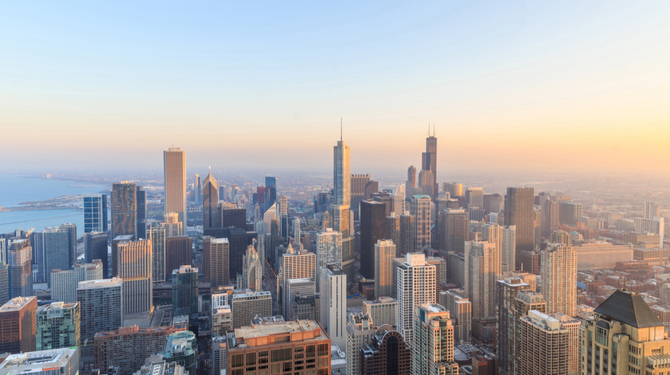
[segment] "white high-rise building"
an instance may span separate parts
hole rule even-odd
[[[101,260],[96,260],[92,263],[84,264],[75,264],[73,270],[52,270],[51,275],[51,283],[52,287],[51,300],[69,303],[78,301],[76,292],[79,282],[93,280],[103,280],[103,265]]]
[[[182,223],[185,228],[187,220],[186,201],[186,165],[185,152],[176,147],[171,147],[168,151],[164,151],[164,177],[165,199],[165,213],[174,212],[178,213],[178,221]]]
[[[426,263],[424,253],[406,253],[405,262],[396,267],[397,277],[397,293],[398,312],[397,316],[398,320],[398,330],[403,336],[406,342],[411,343],[413,338],[414,311],[417,306],[424,304],[430,304],[435,303],[436,271],[435,266]]]
[[[397,328],[397,307],[398,305],[396,300],[390,297],[378,297],[378,299],[370,302],[369,300],[363,301],[363,313],[371,316],[373,322],[378,326],[387,324]]]
[[[486,318],[495,316],[495,297],[497,276],[496,272],[499,267],[500,263],[495,243],[472,241],[465,241],[465,251],[464,284],[465,296],[472,302],[472,318]]]
[[[341,232],[335,231],[328,227],[326,230],[318,235],[317,242],[317,267],[323,267],[329,264],[335,264],[339,267],[341,267],[342,255],[342,236]]]
[[[369,315],[362,313],[356,314],[349,314],[348,318],[347,329],[346,362],[347,374],[361,374],[361,356],[360,351],[365,345],[370,344],[373,337],[378,327],[373,325],[373,321]]]
[[[562,244],[550,244],[547,249],[542,252],[541,275],[541,290],[547,305],[547,314],[562,313],[569,316],[575,316],[577,285],[577,258],[572,246],[566,246]]]
[[[392,213],[395,213],[395,217],[399,217],[405,214],[405,197],[406,199],[405,190],[405,185],[401,184],[393,186],[392,201]]]
[[[319,278],[320,288],[320,323],[328,333],[332,343],[337,344],[340,349],[346,350],[346,299],[347,293],[346,288],[347,280],[346,275],[341,269],[334,265],[329,265],[325,267],[320,267],[320,274]]]

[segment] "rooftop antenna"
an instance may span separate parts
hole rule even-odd
[[[342,116],[341,118],[341,143],[343,140],[343,132],[342,127],[343,129],[342,122]]]
[[[433,125],[433,137],[435,137],[435,122]]]

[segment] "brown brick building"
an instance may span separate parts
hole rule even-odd
[[[17,297],[12,299],[0,307],[0,353],[8,352],[14,354],[36,351],[36,322],[37,298],[33,296],[29,297]]]
[[[361,349],[362,361],[362,375],[382,375],[389,374],[406,375],[410,374],[410,366],[411,354],[409,346],[405,342],[403,336],[389,325],[382,325],[378,329],[372,339],[372,343],[365,346]]]

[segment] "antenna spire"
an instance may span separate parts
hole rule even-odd
[[[433,136],[434,138],[436,133],[435,130],[435,122],[433,125]]]
[[[343,140],[343,131],[342,128],[343,130],[342,120],[342,116],[341,118],[341,143]]]

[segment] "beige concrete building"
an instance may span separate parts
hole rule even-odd
[[[397,278],[398,326],[397,331],[401,333],[407,343],[412,344],[413,337],[414,315],[417,306],[435,303],[435,285],[436,271],[434,266],[430,265],[425,262],[425,255],[421,253],[407,253],[405,259],[405,261],[396,268]]]
[[[393,285],[391,271],[392,273],[392,260],[396,255],[396,245],[390,240],[378,240],[374,247],[374,276],[375,296],[380,297],[385,296],[390,297],[392,293],[392,289]]]
[[[495,243],[472,241],[467,241],[465,244],[464,288],[466,297],[468,297],[472,304],[472,312],[473,318],[485,318],[495,316],[495,295],[497,275],[496,271],[500,270],[500,261]]]
[[[251,320],[256,316],[263,317],[272,316],[272,296],[269,291],[255,292],[248,290],[248,291],[233,294],[232,301],[233,323],[233,329],[242,327],[251,324]]]
[[[459,375],[459,366],[454,360],[454,329],[449,311],[439,304],[430,303],[417,306],[414,316],[414,339],[411,349],[411,374],[450,375]]]
[[[427,195],[416,195],[411,198],[410,208],[411,206],[411,214],[415,219],[415,239],[416,243],[415,247],[416,251],[422,251],[423,247],[426,246],[431,247],[431,197]]]
[[[597,241],[572,246],[577,258],[577,269],[581,270],[609,268],[614,268],[617,262],[629,261],[634,259],[634,249],[632,245],[628,244],[617,245],[610,243]]]
[[[94,260],[93,263],[79,264],[75,264],[73,270],[59,270],[57,269],[51,270],[51,285],[52,291],[51,296],[52,300],[70,303],[76,302],[76,289],[80,281],[95,280],[99,280],[103,279],[103,265],[101,260]]]
[[[466,342],[471,342],[472,320],[472,305],[468,298],[464,296],[464,289],[451,289],[451,290],[439,292],[439,304],[443,306],[450,311],[454,328],[454,339],[455,343]]]
[[[164,151],[164,171],[165,205],[165,213],[174,212],[178,213],[178,220],[186,226],[187,213],[186,206],[186,165],[185,152],[176,147],[171,147],[168,151]]]
[[[372,301],[367,300],[363,302],[363,313],[369,315],[375,325],[380,326],[387,324],[392,326],[395,328],[397,325],[397,301],[390,297],[378,297],[376,300]]]
[[[520,346],[517,353],[520,365],[517,374],[522,375],[562,375],[577,374],[579,369],[578,362],[579,344],[578,346],[580,321],[562,314],[548,315],[535,310],[530,310],[527,315],[520,318]]]
[[[118,267],[118,277],[123,280],[123,300],[124,314],[130,314],[150,311],[153,306],[152,271],[152,244],[151,240],[141,240],[139,241],[126,241],[118,243],[117,247]]]
[[[230,270],[229,263],[230,245],[227,238],[203,238],[203,247],[208,245],[210,258],[209,267],[210,283],[213,290],[221,286],[227,286],[230,282]]]
[[[371,343],[371,341],[378,327],[374,325],[374,322],[369,315],[362,313],[356,314],[349,314],[347,321],[346,363],[347,374],[360,374],[362,369],[361,356],[360,350],[365,346]]]
[[[546,250],[542,251],[541,275],[542,283],[542,293],[547,303],[547,312],[551,314],[560,312],[569,316],[574,316],[577,303],[576,297],[577,291],[577,262],[576,255],[571,246],[566,246],[562,244],[550,244]]]

